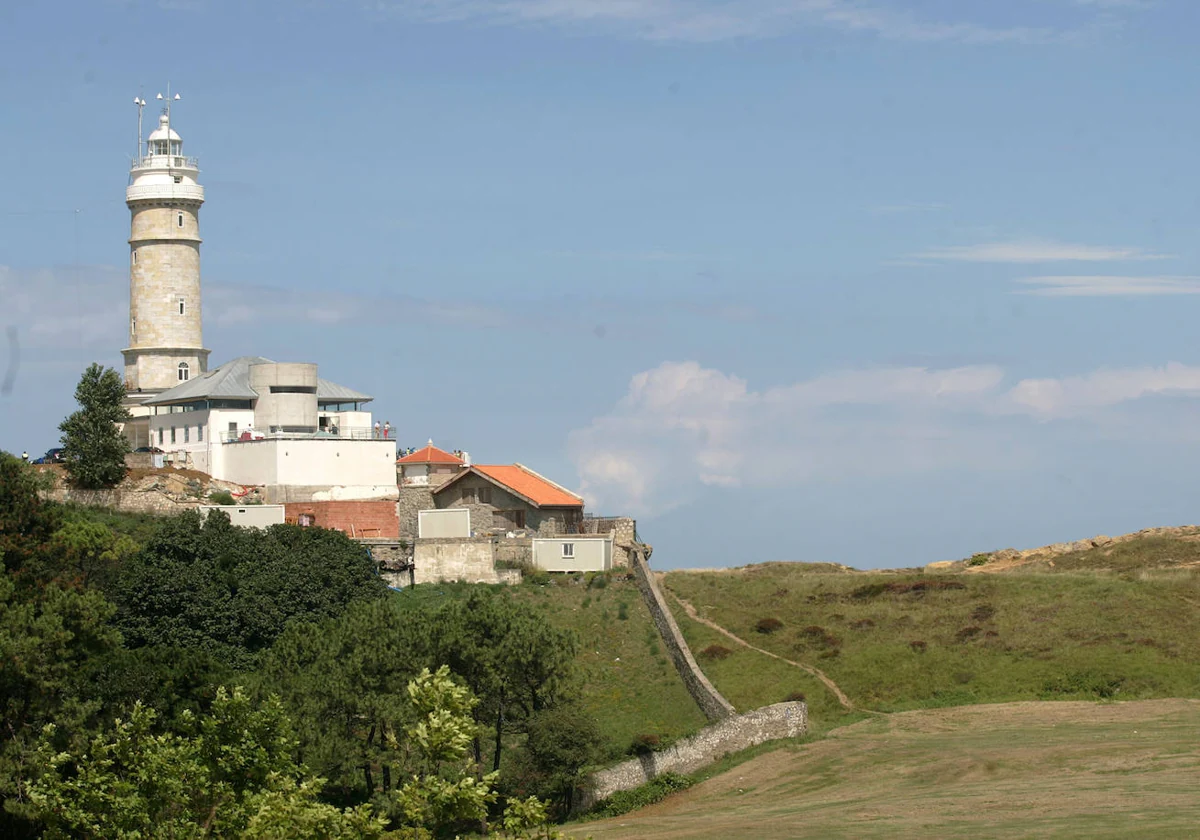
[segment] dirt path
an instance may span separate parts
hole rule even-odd
[[[690,618],[720,633],[740,645],[757,652],[803,670],[820,680],[837,698],[840,704],[848,710],[869,711],[857,707],[832,679],[816,667],[788,659],[771,652],[755,646],[718,624],[700,615],[693,605],[671,591],[670,596],[682,607]]]

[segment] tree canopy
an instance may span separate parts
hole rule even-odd
[[[115,370],[93,363],[85,370],[75,391],[75,398],[81,408],[68,416],[61,425],[64,464],[73,483],[78,487],[93,489],[111,487],[120,482],[126,474],[125,455],[130,451],[128,441],[117,425],[129,419],[129,412],[122,406],[126,393],[122,380]]]

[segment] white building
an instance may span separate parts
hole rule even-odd
[[[182,140],[171,126],[169,94],[159,123],[133,161],[125,200],[131,212],[129,346],[124,349],[127,406],[133,418],[123,426],[133,448],[151,447],[164,450],[172,464],[194,468],[221,480],[266,488],[267,498],[274,503],[397,498],[395,440],[376,439],[371,413],[363,408],[373,397],[318,378],[315,363],[278,363],[262,357],[240,357],[208,371],[209,351],[202,346],[199,210],[205,198],[196,159],[182,155]]]

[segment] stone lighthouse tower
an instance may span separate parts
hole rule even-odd
[[[142,413],[135,406],[156,393],[175,386],[206,371],[209,352],[202,344],[199,215],[205,191],[198,181],[198,160],[183,155],[182,139],[171,125],[169,93],[157,126],[145,141],[144,154],[141,145],[141,121],[139,115],[139,149],[132,165],[125,199],[131,213],[130,260],[130,309],[128,346],[123,352],[128,403],[135,418]],[[136,100],[140,110],[145,100]]]

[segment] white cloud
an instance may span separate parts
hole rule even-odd
[[[1066,261],[1094,262],[1163,259],[1164,255],[1150,253],[1140,248],[1120,246],[1100,246],[1058,242],[1050,240],[1029,239],[986,243],[966,246],[951,246],[928,249],[912,256],[918,259],[989,263],[1032,263]]]
[[[1148,397],[1200,397],[1200,368],[1172,362],[1163,367],[1101,370],[1083,376],[1023,380],[1005,390],[1003,369],[989,364],[940,369],[897,367],[834,372],[792,384],[755,390],[743,379],[690,362],[667,362],[632,377],[627,394],[607,413],[570,435],[569,447],[590,506],[644,516],[660,514],[689,501],[706,486],[763,488],[944,470],[999,471],[1034,461],[1048,421],[1107,423],[1120,419],[1121,435],[1163,425],[1150,417],[1139,427],[1135,412],[1114,416]]]
[[[714,42],[734,38],[778,37],[809,25],[864,33],[887,39],[925,43],[937,42],[1042,44],[1069,41],[1088,35],[1098,22],[1086,12],[1074,28],[1027,25],[1013,26],[991,26],[966,20],[939,21],[921,18],[884,0],[872,3],[858,0],[501,0],[378,0],[368,6],[374,12],[389,12],[432,22],[477,21],[495,25],[546,25],[605,32],[656,41]]]
[[[1037,276],[1018,279],[1017,283],[1034,287],[1014,292],[1020,294],[1054,297],[1151,296],[1200,294],[1200,277],[1188,276],[1135,276],[1087,275],[1083,276]]]

